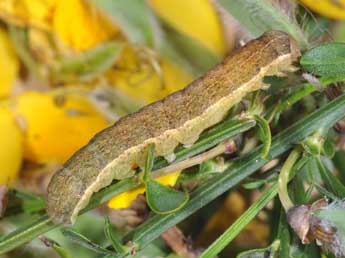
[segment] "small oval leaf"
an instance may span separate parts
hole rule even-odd
[[[300,63],[305,70],[316,75],[329,77],[334,76],[339,76],[345,74],[345,43],[327,43],[318,46],[306,52],[301,58]]]
[[[173,189],[169,187],[163,185],[155,181],[151,180],[146,183],[146,196],[147,202],[152,211],[159,214],[166,214],[174,212],[180,209],[187,203],[189,199],[189,195],[185,192],[181,192]]]

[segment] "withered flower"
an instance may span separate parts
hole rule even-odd
[[[321,199],[310,205],[304,205],[296,206],[287,211],[287,216],[288,222],[298,236],[301,240],[303,244],[307,244],[314,240],[320,246],[326,251],[334,254],[336,258],[345,257],[345,243],[338,229],[339,227],[336,222],[318,214],[323,211],[331,212],[334,207],[339,208],[345,208],[345,202],[339,201],[328,204],[325,199]]]

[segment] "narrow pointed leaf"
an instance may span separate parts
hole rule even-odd
[[[143,0],[130,0],[132,1],[124,0],[93,0],[92,2],[97,6],[103,10],[113,19],[115,24],[120,27],[122,31],[132,43],[141,44],[150,47],[155,47],[158,40],[159,32],[160,29],[156,20],[152,12]]]
[[[112,252],[91,241],[91,240],[77,232],[71,229],[62,229],[61,231],[64,236],[68,238],[72,241],[84,247],[97,253],[103,254],[107,254],[112,253]]]
[[[153,165],[154,161],[154,154],[155,146],[154,144],[150,144],[148,147],[147,152],[147,156],[145,166],[144,174],[143,179],[145,183],[149,181],[150,179],[150,173],[152,170]]]
[[[259,199],[252,204],[230,227],[215,241],[204,251],[200,257],[201,258],[216,257],[216,255],[228,245],[241,231],[250,221],[252,221],[259,212],[277,195],[278,191],[277,183],[272,186],[261,195]],[[246,255],[242,257],[247,257]]]
[[[211,52],[211,51],[199,43],[199,42],[167,25],[166,27],[167,29],[166,38],[169,42],[173,44],[173,47],[177,50],[180,55],[185,57],[185,58],[190,64],[192,66],[197,70],[197,75],[199,76],[207,71],[211,67],[220,62],[220,57]]]
[[[52,247],[61,258],[73,258],[66,249],[56,244],[55,243]]]
[[[113,65],[120,55],[122,48],[122,44],[117,42],[109,42],[101,45],[84,53],[79,54],[75,57],[70,58],[62,59],[54,72],[55,79],[64,80],[72,80],[74,79],[89,80],[93,78],[108,69]]]
[[[327,167],[322,162],[320,157],[315,157],[316,161],[319,172],[323,180],[329,191],[330,191],[334,194],[340,198],[345,198],[345,186],[340,182],[338,178],[333,175],[331,171],[329,171]]]
[[[335,195],[327,190],[321,186],[317,184],[314,185],[317,190],[322,196],[327,198],[331,200],[338,200],[339,198]]]
[[[264,146],[262,152],[262,156],[260,156],[264,159],[267,159],[269,154],[271,143],[271,131],[268,122],[262,117],[258,115],[254,115],[254,117],[258,124],[263,134],[263,139],[262,139]]]
[[[111,223],[109,219],[109,217],[108,216],[105,220],[105,223],[104,230],[106,238],[110,241],[115,251],[120,254],[125,252],[125,250],[121,243],[121,236],[119,232],[117,232],[117,231]]]

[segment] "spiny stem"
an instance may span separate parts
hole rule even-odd
[[[279,175],[278,182],[278,190],[279,198],[285,211],[287,212],[288,210],[294,206],[294,205],[289,196],[287,187],[289,182],[290,172],[293,166],[300,156],[302,150],[301,150],[300,146],[298,146],[290,153],[282,168],[282,169]]]

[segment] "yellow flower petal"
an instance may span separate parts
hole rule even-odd
[[[317,0],[319,1],[311,0],[301,0],[299,1],[305,5],[305,6],[318,13],[324,16],[335,19],[345,19],[345,0]]]
[[[171,93],[184,87],[192,81],[193,77],[189,74],[178,67],[173,63],[163,58],[160,63],[161,75],[154,71],[150,64],[145,62],[139,58],[137,53],[132,48],[125,48],[120,59],[116,64],[119,69],[114,69],[108,72],[108,76],[112,84],[130,96],[142,102],[149,103],[160,99]]]
[[[0,0],[0,17],[7,21],[7,22],[22,26],[27,25],[32,25],[39,28],[44,29],[49,29],[51,24],[50,23],[54,6],[57,0]]]
[[[64,100],[59,102],[54,94],[46,94],[34,92],[27,92],[17,98],[14,110],[18,120],[23,128],[25,133],[24,144],[24,156],[29,160],[40,163],[55,162],[61,163],[65,161],[76,151],[90,140],[96,133],[104,128],[108,125],[107,121],[96,111],[94,107],[85,97],[74,94],[70,94],[66,95]]]
[[[17,57],[13,48],[10,40],[6,31],[0,28],[0,85],[0,98],[7,97],[10,95],[13,85],[18,73],[19,67],[19,63]]]
[[[89,4],[84,0],[59,0],[56,5],[53,20],[53,27],[55,32],[64,44],[78,51],[85,50],[94,47],[98,44],[108,39],[113,35],[118,32],[118,29],[113,26],[110,21],[93,6]]]
[[[179,171],[172,173],[158,178],[155,180],[164,185],[174,186],[176,183],[179,176],[181,172]]]
[[[116,209],[120,209],[129,207],[132,201],[136,199],[137,195],[141,194],[145,192],[145,188],[144,187],[140,187],[135,189],[134,189],[120,194],[112,198],[108,203],[108,207],[111,208]]]
[[[138,187],[138,188],[125,192],[114,197],[108,202],[108,206],[111,208],[115,209],[126,208],[130,206],[131,202],[135,200],[137,196],[137,195],[141,194],[145,192],[145,187]],[[164,185],[168,185],[172,186],[175,185],[178,178],[180,174],[180,171],[179,171],[163,176],[155,180],[157,181]]]
[[[12,114],[8,109],[4,107],[0,107],[0,146],[1,144],[0,153],[0,185],[4,185],[11,184],[16,178],[18,174],[21,165],[22,159],[22,138],[21,133],[18,127]]]
[[[206,47],[218,54],[222,55],[225,51],[225,44],[222,27],[216,12],[210,0],[187,0],[189,1],[181,0],[149,0],[150,5],[156,13],[164,19],[176,29],[184,33],[194,39],[197,40]]]

